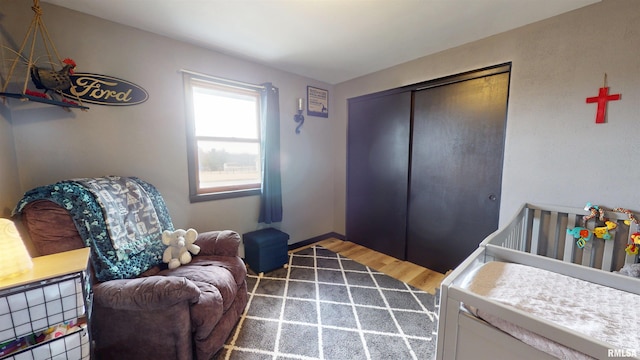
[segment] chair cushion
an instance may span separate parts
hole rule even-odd
[[[195,256],[189,264],[183,265],[175,269],[167,269],[162,271],[157,275],[170,276],[181,276],[190,280],[198,286],[201,290],[209,294],[213,291],[210,286],[214,287],[220,295],[223,309],[226,311],[232,304],[236,296],[238,288],[245,280],[246,276],[246,268],[240,257],[210,256]]]
[[[46,200],[37,200],[26,205],[23,211],[23,223],[26,227],[31,239],[32,243],[40,256],[48,255],[81,248],[85,246],[68,211],[53,202]]]

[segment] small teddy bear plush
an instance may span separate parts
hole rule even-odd
[[[189,263],[192,259],[191,254],[196,255],[200,252],[200,247],[194,244],[198,234],[196,230],[192,229],[185,230],[181,229],[178,229],[173,231],[165,230],[162,234],[162,243],[168,246],[163,253],[163,262],[168,264],[169,269],[175,269],[181,265]]]

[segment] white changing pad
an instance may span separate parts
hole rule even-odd
[[[611,345],[613,349],[640,349],[640,314],[637,310],[637,306],[640,302],[640,296],[541,269],[519,264],[496,262],[488,262],[480,267],[466,285],[469,290],[477,294],[516,308],[537,317],[550,321]],[[562,359],[589,359],[590,357],[489,314],[485,313],[480,309],[475,309],[474,313],[479,317],[535,348]]]

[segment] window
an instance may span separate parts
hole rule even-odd
[[[185,83],[187,114],[187,128],[190,198],[191,202],[250,195],[259,195],[261,186],[260,106],[260,94],[257,86],[239,85],[232,82],[212,81],[189,74],[185,74]]]

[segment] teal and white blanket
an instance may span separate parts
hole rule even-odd
[[[147,238],[157,238],[161,236],[160,224],[154,207],[148,194],[135,180],[124,177],[107,177],[103,178],[73,179],[82,185],[93,194],[102,210],[113,247],[116,251],[116,255],[120,258],[131,252],[136,253],[145,249]]]
[[[105,177],[101,178],[75,179],[36,188],[27,192],[19,202],[14,212],[20,213],[28,203],[38,200],[49,200],[68,210],[75,223],[77,229],[87,246],[91,247],[91,258],[97,280],[102,281],[136,277],[151,267],[162,263],[162,255],[165,248],[161,241],[162,230],[173,230],[173,225],[162,196],[154,186],[138,178],[132,177]]]

